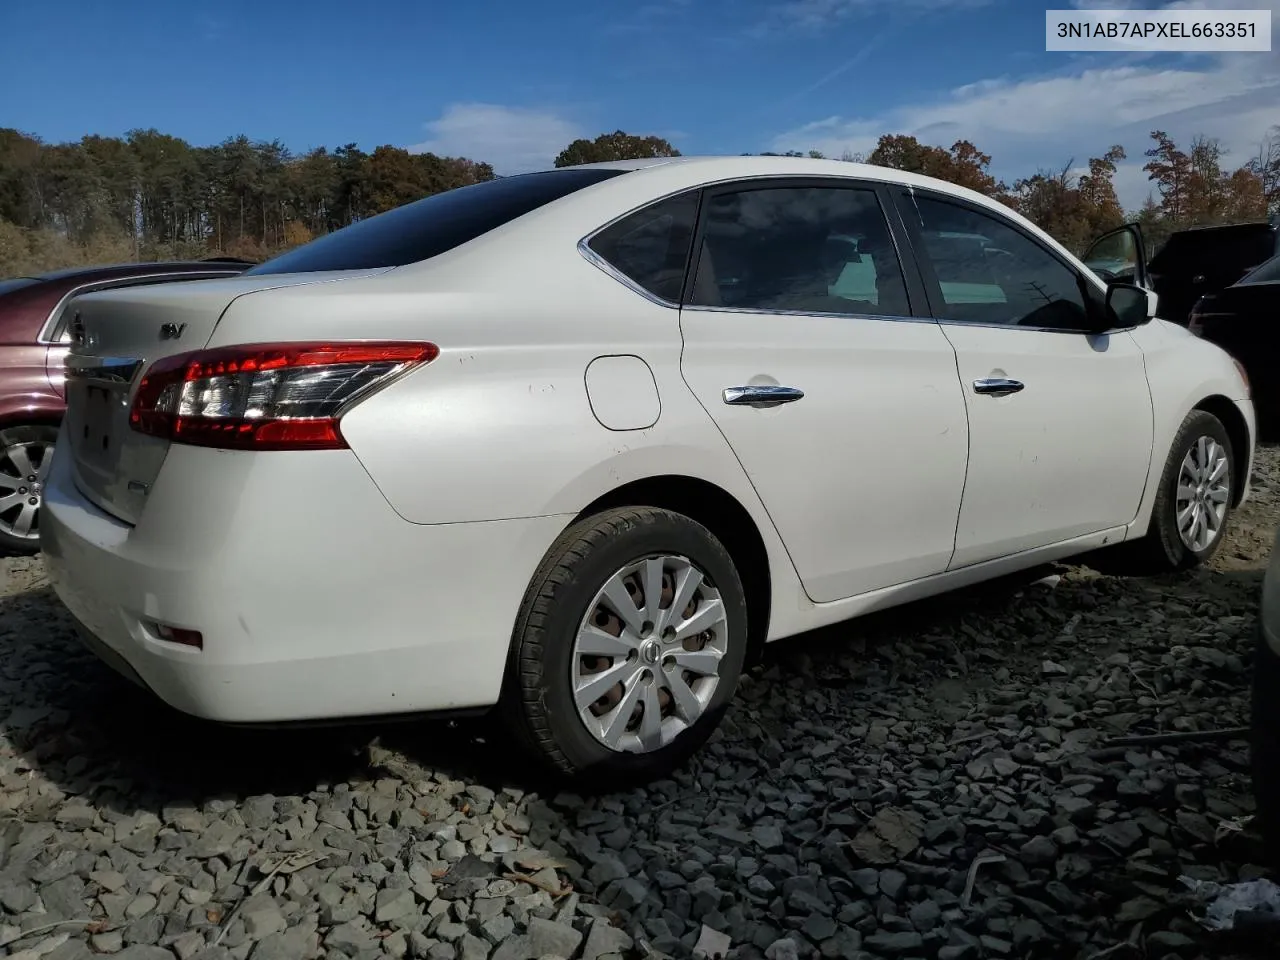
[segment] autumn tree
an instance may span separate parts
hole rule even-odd
[[[1144,167],[1161,196],[1161,218],[1171,231],[1189,226],[1257,220],[1267,216],[1267,185],[1268,163],[1254,160],[1234,170],[1223,167],[1225,152],[1218,140],[1201,136],[1194,137],[1189,151],[1183,151],[1165,132],[1156,130],[1150,135],[1156,144],[1145,152],[1150,160]]]
[[[1027,218],[1076,252],[1082,252],[1093,238],[1121,224],[1124,220],[1124,212],[1115,191],[1114,178],[1119,162],[1125,158],[1125,149],[1118,145],[1111,147],[1101,158],[1091,158],[1088,163],[1088,173],[1076,173],[1073,160],[1054,172],[1043,172],[1015,182],[1011,204]]]
[[[921,144],[913,135],[884,135],[867,159],[870,164],[898,169],[944,180],[998,198],[1005,197],[1008,189],[988,172],[991,157],[977,149],[975,145],[965,139],[955,142],[949,150],[940,147]]]
[[[1247,169],[1257,177],[1267,211],[1274,215],[1280,215],[1280,125],[1271,129],[1261,142],[1257,154],[1246,163]]]
[[[589,163],[636,159],[680,156],[679,152],[667,140],[654,136],[639,136],[628,134],[621,130],[603,134],[593,140],[581,139],[573,140],[556,158],[553,165],[560,167]]]
[[[399,147],[381,147],[368,155],[350,143],[332,151],[321,147],[296,157],[280,140],[254,141],[242,135],[202,148],[154,129],[134,129],[122,137],[87,136],[77,142],[50,145],[14,129],[0,129],[0,222],[25,233],[21,245],[9,229],[1,264],[36,265],[83,260],[206,256],[216,251],[260,258],[410,200],[494,177],[491,165],[463,158],[411,153]]]
[[[1156,130],[1151,133],[1151,137],[1156,143],[1144,153],[1150,159],[1143,168],[1156,185],[1162,200],[1162,214],[1174,223],[1182,223],[1187,220],[1189,183],[1191,176],[1191,160],[1164,131]]]

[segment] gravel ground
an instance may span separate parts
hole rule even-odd
[[[117,679],[77,645],[35,559],[3,559],[0,618],[0,945],[21,960],[79,960],[89,953],[116,954],[124,960],[371,960],[385,956],[448,960],[612,960],[650,955],[752,958],[1175,958],[1248,956],[1251,944],[1200,928],[1181,877],[1230,882],[1263,876],[1251,832],[1247,745],[1242,739],[1110,747],[1115,737],[1245,726],[1251,630],[1261,574],[1280,515],[1280,450],[1260,451],[1253,495],[1211,569],[1152,581],[1103,576],[1085,566],[1057,568],[1058,581],[999,583],[780,644],[746,680],[724,729],[686,772],[647,789],[595,799],[538,791],[483,724],[408,724],[352,730],[269,732],[222,729],[178,716]]]

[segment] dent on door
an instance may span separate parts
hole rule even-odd
[[[646,429],[653,426],[659,418],[661,405],[657,385],[651,369],[643,359],[634,355],[609,355],[595,358],[586,368],[584,379],[587,396],[593,415],[602,426],[614,431],[626,431]]]

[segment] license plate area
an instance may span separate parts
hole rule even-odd
[[[115,446],[119,441],[118,435],[123,407],[124,391],[118,388],[90,382],[83,382],[78,385],[81,392],[81,403],[73,405],[78,414],[72,422],[72,440],[79,460],[97,466],[104,466],[114,463],[119,456]]]

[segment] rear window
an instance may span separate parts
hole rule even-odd
[[[429,259],[463,244],[536,209],[586,187],[626,172],[622,170],[594,168],[577,170],[555,170],[496,179],[436,194],[356,223],[251,268],[244,275],[299,273],[396,267]]]
[[[1224,228],[1212,228],[1174,233],[1156,255],[1150,259],[1149,269],[1159,274],[1174,274],[1184,271],[1201,273],[1207,270],[1231,272],[1241,270],[1260,263],[1275,254],[1276,230],[1266,223],[1237,225]]]
[[[35,278],[19,277],[20,278],[0,279],[0,295],[8,293],[41,282]]]
[[[1280,256],[1276,256],[1260,266],[1245,277],[1239,282],[1246,283],[1280,282]]]

